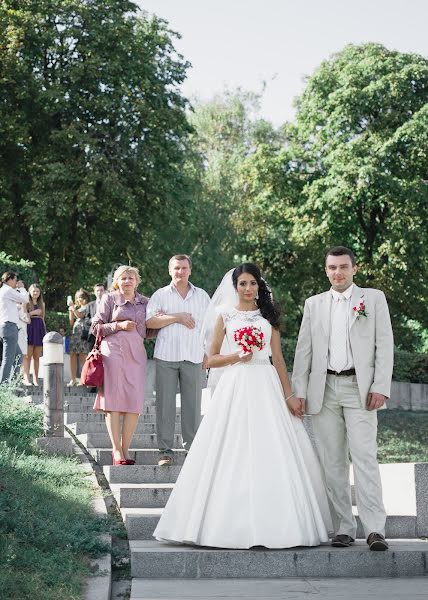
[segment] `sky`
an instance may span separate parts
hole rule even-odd
[[[320,63],[350,43],[357,44],[375,42],[402,52],[414,52],[428,57],[428,0],[167,0],[137,0],[137,4],[149,13],[154,13],[169,22],[171,28],[183,36],[175,42],[175,47],[192,65],[182,89],[185,96],[207,100],[225,88],[232,89],[239,87],[260,93],[266,83],[261,106],[261,115],[278,125],[294,118],[293,99],[301,93],[304,87],[304,78],[311,75]]]

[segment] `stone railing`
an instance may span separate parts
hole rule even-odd
[[[428,384],[422,384],[402,382],[398,382],[392,381],[391,396],[387,403],[387,409],[398,409],[414,411],[428,411]]]

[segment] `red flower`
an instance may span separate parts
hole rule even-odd
[[[265,345],[263,332],[259,328],[255,327],[244,327],[239,329],[234,332],[234,339],[242,349],[245,353],[249,353],[255,350],[261,350]]]

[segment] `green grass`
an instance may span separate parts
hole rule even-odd
[[[3,600],[81,600],[84,580],[90,572],[89,558],[98,556],[106,551],[97,533],[107,531],[110,526],[106,519],[99,519],[94,516],[92,505],[93,489],[79,465],[77,459],[48,455],[34,447],[32,439],[41,433],[41,411],[16,398],[1,385],[0,395],[0,595]]]
[[[378,459],[380,463],[411,462],[428,462],[428,412],[416,412],[392,410],[382,410],[378,412]]]

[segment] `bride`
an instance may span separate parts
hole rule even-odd
[[[284,548],[300,546],[315,546],[328,540],[328,532],[331,528],[330,515],[318,461],[302,423],[303,414],[300,404],[293,396],[280,344],[278,307],[272,302],[270,291],[257,266],[251,263],[245,263],[226,274],[212,301],[206,320],[208,329],[215,309],[217,313],[210,350],[209,367],[223,371],[211,399],[209,409],[205,415],[154,534],[157,540],[214,547],[243,549],[259,546],[270,548]]]

